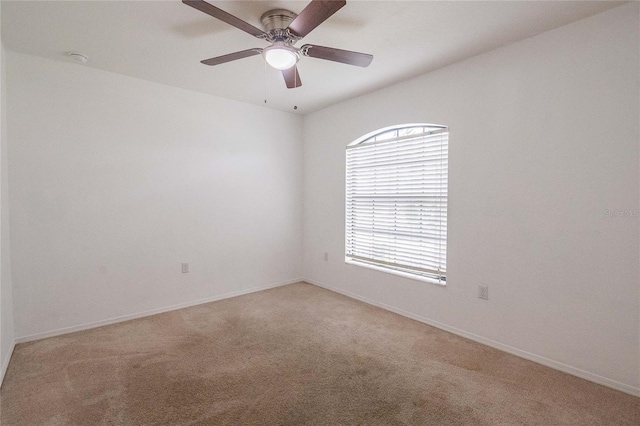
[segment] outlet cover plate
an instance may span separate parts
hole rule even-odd
[[[481,284],[478,287],[478,297],[481,299],[489,300],[488,286]]]

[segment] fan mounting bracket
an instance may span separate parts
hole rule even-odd
[[[265,32],[269,32],[273,30],[281,30],[286,29],[289,25],[298,15],[293,12],[289,11],[285,9],[273,9],[266,12],[261,16],[260,20],[265,31]]]
[[[260,19],[266,35],[262,38],[271,43],[278,41],[283,42],[289,45],[293,45],[302,38],[294,35],[289,31],[288,26],[297,16],[297,14],[285,9],[272,9],[263,14]]]

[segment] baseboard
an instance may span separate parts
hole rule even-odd
[[[2,363],[0,366],[0,386],[1,388],[8,366],[10,361],[14,350],[15,349],[16,341],[12,341],[12,342],[6,358]]]
[[[176,310],[239,296],[265,290],[295,283],[303,281],[303,279],[295,279],[287,281],[258,286],[239,291],[230,292],[208,298],[199,299],[192,301],[136,313],[84,324],[68,327],[30,335],[17,337],[15,340],[15,344],[23,343],[76,332],[131,320]]]
[[[477,335],[419,315],[415,314],[393,306],[378,302],[356,294],[321,283],[314,280],[304,279],[305,282],[315,285],[363,302],[395,313],[443,330],[511,354],[566,373],[588,380],[592,382],[612,388],[634,396],[640,396],[640,388],[623,383],[550,359]]]

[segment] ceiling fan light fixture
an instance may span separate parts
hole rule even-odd
[[[273,9],[266,12],[261,16],[262,30],[203,0],[181,0],[185,4],[271,44],[268,48],[253,48],[215,57],[200,61],[203,65],[213,66],[253,56],[262,54],[266,64],[282,73],[287,89],[294,89],[302,85],[296,64],[302,56],[309,57],[363,67],[368,66],[373,59],[372,55],[328,47],[307,44],[298,49],[293,46],[346,4],[346,0],[312,0],[299,14],[283,9]]]
[[[283,70],[288,69],[296,65],[300,57],[296,49],[290,46],[283,44],[275,44],[264,49],[263,50],[263,55],[267,63],[272,67],[278,70]]]

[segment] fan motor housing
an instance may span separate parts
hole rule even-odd
[[[286,29],[289,25],[297,16],[295,13],[284,9],[274,9],[264,13],[261,17],[261,21],[262,25],[266,32],[270,32],[276,30],[282,30]]]

